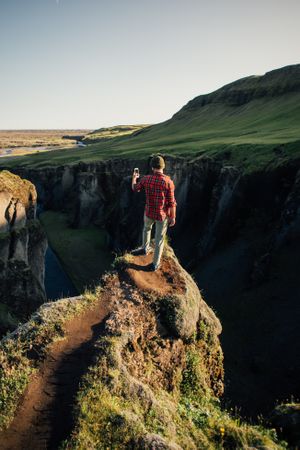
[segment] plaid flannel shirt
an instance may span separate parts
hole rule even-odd
[[[167,217],[168,209],[177,205],[174,194],[174,189],[175,189],[173,181],[165,174],[157,172],[155,174],[143,176],[141,180],[134,185],[134,191],[139,192],[144,188],[146,196],[145,215],[154,220],[163,221]]]

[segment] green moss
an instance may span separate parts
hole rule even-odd
[[[30,375],[34,372],[34,368],[31,366],[29,361],[26,357],[22,348],[9,340],[8,342],[1,346],[0,353],[0,364],[1,368],[0,375],[0,430],[5,428],[10,422],[14,414],[18,400],[25,390],[28,384]]]
[[[180,385],[180,389],[183,395],[189,398],[198,398],[201,396],[211,395],[207,386],[205,378],[206,371],[201,358],[201,353],[197,349],[197,345],[192,345],[186,355],[186,365],[182,375],[182,380]]]
[[[32,201],[36,201],[36,191],[34,185],[30,182],[21,178],[17,175],[13,174],[5,169],[0,172],[0,191],[7,192],[11,193],[13,197],[17,198],[18,200],[22,202],[25,207]]]
[[[210,326],[203,320],[200,320],[197,325],[197,339],[205,342],[209,345],[212,345],[214,340],[214,332]]]

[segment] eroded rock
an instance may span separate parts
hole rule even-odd
[[[32,183],[6,171],[1,171],[0,176],[0,263],[1,267],[0,280],[0,302],[6,304],[17,317],[26,317],[46,299],[44,285],[44,257],[47,245],[46,237],[39,223],[36,219],[36,202],[37,196],[35,188]]]

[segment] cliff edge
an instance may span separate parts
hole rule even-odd
[[[101,283],[94,292],[87,292],[81,296],[45,304],[31,317],[30,321],[3,339],[0,345],[0,361],[4,370],[0,376],[0,439],[4,449],[37,448],[57,448],[64,441],[64,448],[73,449],[93,448],[144,449],[204,449],[227,448],[285,448],[284,444],[279,443],[273,431],[244,424],[221,409],[219,399],[223,391],[223,357],[218,336],[221,331],[220,322],[204,301],[198,288],[191,276],[182,268],[170,247],[166,246],[162,261],[162,268],[156,273],[147,272],[148,259],[127,254],[115,259],[114,270],[102,276]]]

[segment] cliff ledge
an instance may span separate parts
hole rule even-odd
[[[204,301],[193,279],[180,265],[172,249],[166,246],[160,271],[154,273],[147,271],[148,259],[127,254],[115,260],[114,270],[104,275],[95,291],[86,293],[82,296],[45,304],[31,317],[30,321],[2,340],[0,347],[0,360],[4,370],[0,377],[0,412],[1,442],[5,443],[4,448],[19,449],[24,444],[29,448],[56,448],[64,440],[64,448],[73,449],[91,448],[146,449],[203,449],[252,447],[275,449],[285,447],[277,441],[274,432],[245,424],[221,409],[219,399],[223,391],[223,358],[218,336],[221,331],[219,320]]]

